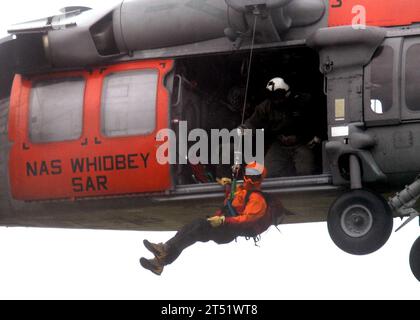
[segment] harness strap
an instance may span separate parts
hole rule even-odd
[[[233,199],[228,199],[226,206],[223,207],[223,209],[226,213],[226,208],[228,213],[230,217],[233,217],[238,216],[238,212],[236,210],[232,205]],[[258,190],[248,190],[244,200],[244,204],[242,208],[244,211],[249,202],[250,198],[253,193],[257,193],[261,195],[265,198],[262,192]]]
[[[259,194],[267,201],[262,191],[258,190],[249,190],[246,195],[245,197],[244,206],[244,210],[248,203],[252,194],[257,193]],[[260,246],[258,244],[261,240],[261,235],[256,235],[258,236],[252,237],[252,238],[254,241],[254,245],[258,247]],[[268,214],[268,209],[269,211],[268,207],[267,210],[266,214]],[[251,238],[247,238],[245,239],[250,240]]]

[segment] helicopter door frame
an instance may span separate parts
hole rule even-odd
[[[398,124],[401,122],[400,93],[400,83],[399,78],[401,66],[400,61],[402,42],[401,38],[387,38],[377,50],[372,60],[364,69],[364,121],[367,127],[390,125]],[[379,73],[374,81],[385,79],[384,83],[372,83],[372,73],[374,68]],[[392,97],[387,96],[388,102],[384,96],[384,100],[378,99],[379,95],[383,96],[392,92]],[[392,70],[386,70],[389,66],[392,66]],[[372,95],[378,95],[373,99]],[[389,56],[392,51],[393,57]],[[392,80],[392,84],[388,83]]]
[[[142,61],[119,64],[103,68],[97,88],[101,93],[100,103],[95,104],[95,111],[97,127],[97,135],[94,139],[91,148],[95,154],[105,155],[115,160],[115,171],[110,171],[109,180],[110,195],[141,194],[166,192],[173,188],[172,172],[169,164],[159,164],[156,156],[158,148],[165,142],[157,142],[157,134],[160,130],[169,128],[170,118],[170,94],[165,85],[165,78],[173,70],[173,60],[158,60],[148,61]],[[121,117],[114,120],[115,107],[125,106],[134,102],[134,104],[142,104],[142,116],[130,120],[130,111],[126,114],[118,113]],[[126,91],[125,83],[137,83],[137,92],[133,92],[133,96],[118,102],[120,94],[132,95]],[[107,88],[112,90],[110,99],[116,103],[107,104]],[[127,121],[128,128],[124,128],[120,132],[120,120]],[[156,99],[149,94],[156,89]],[[150,122],[150,116],[154,119],[155,123]],[[107,107],[110,115],[107,120]],[[124,84],[124,88],[119,87]]]
[[[418,73],[419,75],[420,61],[418,53],[410,57],[415,59],[413,60],[409,60],[409,51],[415,47],[417,47],[416,53],[420,52],[420,37],[410,37],[404,38],[404,42],[402,52],[401,77],[401,103],[400,103],[402,111],[402,121],[416,122],[420,121],[420,99],[417,99],[419,93],[418,86],[416,86],[410,90],[408,87],[408,77],[407,72],[410,68],[410,71],[416,70],[417,72],[409,75],[419,78]],[[415,108],[410,108],[409,104],[413,104],[412,103],[416,104]],[[413,94],[416,96],[409,98],[407,94]],[[412,62],[411,66],[407,66],[408,62]],[[413,83],[419,83],[417,80]]]
[[[9,172],[12,195],[15,200],[34,201],[71,199],[138,194],[165,193],[173,187],[170,165],[157,164],[156,151],[162,143],[156,141],[156,134],[159,130],[168,128],[170,95],[165,85],[165,78],[173,69],[173,60],[152,60],[117,64],[87,71],[65,72],[29,77],[16,76],[12,91],[9,124],[9,139],[11,146],[9,157]],[[115,76],[108,95],[108,108],[113,112],[107,121],[103,121],[103,94],[107,78]],[[135,131],[136,123],[146,123],[151,117],[155,119],[155,124],[150,126],[146,131]],[[84,79],[83,91],[73,83],[69,84],[68,79]],[[151,105],[148,111],[142,109],[141,117],[136,116],[140,102]],[[132,110],[117,112],[128,103],[133,105]],[[143,93],[146,89],[155,92],[156,98]],[[105,122],[110,128],[107,135],[102,128]],[[131,123],[134,131],[125,130],[126,123]],[[75,103],[82,103],[80,108],[75,107]],[[72,103],[63,98],[68,97]]]

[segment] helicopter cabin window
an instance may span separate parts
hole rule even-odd
[[[405,81],[406,85],[406,103],[408,108],[412,111],[420,111],[420,68],[420,45],[418,44],[410,47],[407,52],[406,61],[405,71],[406,75]]]
[[[82,135],[83,119],[83,109],[85,86],[85,78],[61,78],[33,82],[30,98],[29,125],[29,136],[31,141],[35,143],[43,143],[73,140],[77,139]]]
[[[156,109],[158,78],[158,71],[153,69],[140,70],[110,74],[104,80],[102,100],[102,129],[104,134],[109,137],[118,137],[150,134],[155,130],[156,124]]]
[[[378,49],[371,63],[371,83],[370,87],[371,93],[371,110],[377,114],[383,114],[389,111],[393,105],[393,66],[394,56],[393,49],[388,46],[383,46]]]

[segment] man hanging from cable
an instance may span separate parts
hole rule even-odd
[[[144,268],[149,270],[157,275],[161,275],[165,266],[170,264],[175,261],[186,248],[197,242],[207,242],[211,240],[219,244],[226,244],[232,242],[235,238],[240,237],[256,238],[260,234],[265,231],[272,225],[278,225],[283,214],[282,210],[271,210],[268,206],[265,196],[261,193],[261,184],[266,174],[266,170],[264,166],[255,162],[246,166],[244,174],[244,184],[237,187],[236,191],[233,192],[233,199],[231,199],[231,193],[227,191],[227,197],[224,203],[224,207],[213,216],[209,218],[198,219],[185,226],[171,239],[165,243],[154,244],[146,240],[143,242],[145,246],[155,257],[151,259],[140,258],[140,263]]]

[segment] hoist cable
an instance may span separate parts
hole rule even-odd
[[[243,125],[245,121],[247,102],[249,87],[250,79],[252,64],[253,55],[254,49],[256,32],[257,20],[258,16],[254,15],[253,31],[252,35],[252,39],[250,55],[249,59],[248,70],[246,86],[244,102],[243,110],[242,119],[241,125]]]

